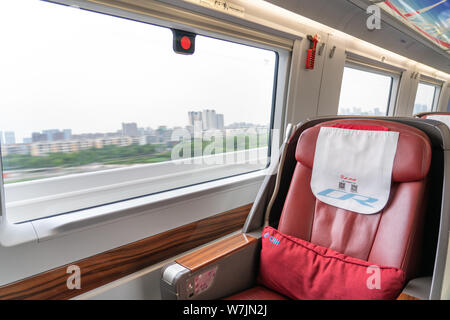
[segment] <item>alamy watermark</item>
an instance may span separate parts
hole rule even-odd
[[[367,278],[366,284],[367,288],[371,290],[376,289],[381,289],[381,272],[380,267],[379,267],[375,265],[372,265],[367,268],[366,273],[371,275]]]
[[[381,28],[381,10],[379,6],[375,5],[371,5],[367,7],[366,12],[369,16],[366,21],[366,23],[367,29],[372,30],[380,30]]]
[[[172,133],[171,140],[178,142],[172,147],[171,154],[171,159],[176,164],[226,165],[233,164],[267,164],[268,157],[269,137],[274,141],[278,141],[280,137],[280,133],[278,129],[274,129],[270,130],[266,127],[256,127],[221,130],[202,130],[201,126],[201,122],[194,124],[193,130],[181,128],[175,129]],[[278,156],[279,148],[272,148],[276,150],[271,150],[272,155]]]
[[[81,271],[79,266],[75,265],[71,265],[67,267],[66,273],[71,275],[67,278],[66,284],[68,289],[70,290],[77,289],[81,289]]]

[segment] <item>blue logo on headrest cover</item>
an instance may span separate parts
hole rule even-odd
[[[267,232],[264,234],[264,238],[269,238],[268,240],[274,244],[274,245],[278,246],[278,245],[280,242],[281,241],[273,236],[270,236],[270,234],[271,233]]]
[[[374,207],[369,203],[373,203],[377,201],[378,201],[378,199],[361,195],[359,194],[354,193],[350,193],[345,191],[329,188],[318,193],[318,195],[323,196],[334,199],[341,200],[346,200],[351,199],[358,202],[360,204],[369,207]]]

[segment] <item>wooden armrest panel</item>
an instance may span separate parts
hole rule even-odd
[[[398,296],[397,300],[422,300],[418,298],[404,293],[402,293]]]
[[[226,256],[257,241],[258,240],[254,237],[241,233],[227,238],[193,252],[176,260],[177,263],[192,271],[195,271],[207,265],[212,263],[217,260]]]

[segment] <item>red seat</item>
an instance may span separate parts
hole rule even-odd
[[[306,240],[318,245],[329,248],[352,257],[368,261],[375,264],[400,268],[405,272],[407,280],[417,275],[420,256],[422,230],[426,203],[427,177],[431,160],[431,148],[428,136],[418,129],[396,122],[367,119],[343,119],[333,121],[323,122],[302,132],[298,140],[295,157],[297,162],[277,228],[282,233]],[[380,212],[373,214],[360,214],[335,207],[324,203],[316,199],[311,190],[310,185],[316,142],[321,127],[337,124],[354,124],[383,126],[400,133],[393,168],[390,198],[384,209]],[[260,287],[255,287],[229,298],[233,299],[266,299],[279,298],[276,294]]]

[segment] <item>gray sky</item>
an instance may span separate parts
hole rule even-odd
[[[275,56],[272,52],[208,38],[197,36],[195,54],[191,56],[177,55],[172,51],[172,32],[167,29],[35,0],[0,0],[0,106],[2,114],[0,118],[0,131],[15,131],[17,143],[37,130],[71,128],[74,134],[89,132],[106,132],[119,130],[122,122],[137,122],[139,126],[155,128],[160,125],[187,126],[187,112],[191,110],[213,109],[225,115],[225,124],[243,121],[268,125],[270,117]]]

